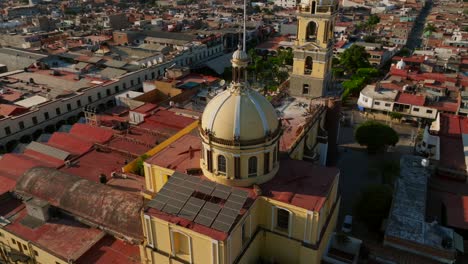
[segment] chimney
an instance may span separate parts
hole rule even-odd
[[[28,214],[30,216],[45,222],[49,219],[49,212],[50,204],[46,201],[35,198],[30,198],[24,201]]]

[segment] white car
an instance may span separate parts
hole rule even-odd
[[[346,215],[344,219],[342,227],[342,231],[346,233],[350,233],[352,229],[352,225],[353,217],[350,215]]]

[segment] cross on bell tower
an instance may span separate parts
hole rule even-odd
[[[295,96],[303,96],[312,98],[326,95],[327,91],[331,90],[333,85],[332,80],[331,64],[333,53],[333,31],[338,5],[337,0],[301,0],[297,7],[298,13],[298,26],[297,37],[294,48],[294,60],[293,71],[290,81],[290,93]]]

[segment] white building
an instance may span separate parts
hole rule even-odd
[[[278,6],[285,8],[295,8],[297,4],[297,1],[293,0],[275,0],[274,3],[277,7]]]

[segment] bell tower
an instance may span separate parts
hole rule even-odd
[[[338,0],[301,0],[297,7],[298,29],[294,49],[294,57],[293,72],[290,79],[290,93],[294,96],[303,96],[313,98],[325,95],[332,89],[332,80],[331,63],[333,55],[333,32],[338,5]]]

